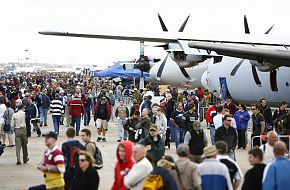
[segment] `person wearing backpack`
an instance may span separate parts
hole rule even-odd
[[[150,190],[176,190],[178,189],[177,186],[175,179],[173,177],[170,172],[174,168],[175,164],[174,165],[174,160],[171,156],[165,155],[167,156],[163,156],[161,160],[158,161],[156,166],[154,167],[152,172],[145,180],[143,189]]]
[[[72,190],[73,188],[73,184],[75,176],[76,168],[78,168],[78,153],[80,150],[84,150],[84,146],[77,140],[75,140],[76,131],[73,127],[69,127],[66,132],[67,140],[67,141],[62,144],[62,151],[64,155],[64,157],[65,165],[66,169],[64,174],[65,186],[67,190]]]
[[[111,190],[127,190],[127,188],[124,184],[124,178],[129,172],[135,163],[133,159],[132,160],[133,143],[130,141],[123,141],[118,144],[116,155],[117,155],[117,160],[118,160],[115,166],[115,174],[113,186],[112,185]]]
[[[91,141],[91,131],[88,129],[82,129],[81,131],[81,135],[82,139],[85,143],[85,148],[86,152],[87,152],[91,154],[95,161],[95,164],[94,162],[93,167],[97,170],[101,169],[103,166],[103,162],[102,155],[100,150],[96,145],[95,143]]]
[[[193,162],[188,159],[189,153],[189,146],[183,143],[177,147],[176,152],[178,156],[178,158],[175,163],[175,169],[170,171],[171,174],[175,180],[176,184],[177,184],[178,190],[200,190],[201,188],[201,178],[199,174],[199,169],[196,163]]]
[[[233,189],[237,189],[239,186],[243,177],[242,171],[237,163],[227,155],[226,155],[228,147],[228,145],[223,141],[217,141],[215,145],[215,146],[217,150],[217,160],[219,160],[219,161],[227,166],[231,180],[233,188]]]
[[[202,159],[203,149],[208,146],[208,141],[205,132],[201,128],[201,124],[198,120],[193,123],[192,129],[189,130],[185,135],[184,143],[188,145],[190,150],[190,154],[189,156],[190,160],[196,163],[200,163]]]

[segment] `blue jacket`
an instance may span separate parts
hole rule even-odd
[[[289,181],[290,171],[290,160],[287,160],[289,159],[282,157],[278,157],[280,158],[276,158],[274,162],[267,166],[264,172],[264,176],[262,188],[264,190],[284,190],[289,189],[290,185],[290,179]]]
[[[43,109],[47,109],[47,111],[50,107],[50,100],[48,96],[46,95],[42,95],[42,107]]]
[[[240,112],[242,111],[237,111],[234,115],[234,119],[236,120],[237,128],[237,129],[241,129],[246,130],[248,125],[248,121],[250,120],[250,116],[248,112],[246,111]],[[243,116],[243,118],[240,118],[240,116]]]
[[[152,174],[158,174],[162,177],[164,186],[163,189],[170,190],[176,190],[177,188],[176,182],[175,181],[172,175],[165,169],[161,167],[159,167],[155,166],[153,171]]]

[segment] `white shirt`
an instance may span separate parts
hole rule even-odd
[[[263,160],[265,164],[268,164],[272,162],[275,158],[273,150],[273,146],[272,146],[267,143],[265,145],[261,145],[260,148],[264,153],[264,157],[263,155],[264,159]]]
[[[153,167],[152,165],[146,157],[141,160],[133,165],[133,166],[129,172],[124,178],[124,183],[127,188],[133,190],[142,190],[144,185],[144,182],[147,176],[149,176],[152,171],[153,171]]]
[[[223,114],[217,114],[215,117],[214,115],[213,122],[216,130],[223,125],[223,116],[224,118]]]
[[[233,117],[231,120],[232,120],[231,125],[232,127],[236,129],[237,128],[236,121]]]
[[[0,125],[3,125],[4,123],[4,117],[3,116],[7,108],[6,107],[4,104],[0,104]]]

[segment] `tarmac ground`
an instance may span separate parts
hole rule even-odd
[[[37,166],[42,159],[45,148],[44,141],[44,137],[37,137],[36,133],[33,133],[31,138],[29,138],[28,151],[30,161],[26,164],[16,165],[16,156],[15,147],[10,148],[6,147],[4,152],[0,159],[0,190],[13,190],[28,189],[28,187],[36,185],[43,184],[44,182],[43,176],[41,172],[36,169]],[[117,131],[116,123],[112,122],[109,122],[109,130],[106,137],[107,142],[98,142],[97,145],[101,150],[103,156],[104,166],[99,172],[100,179],[100,183],[99,190],[106,190],[110,189],[114,179],[114,166],[116,162]],[[249,149],[249,144],[246,150],[236,150],[236,155],[237,161],[241,168],[244,174],[250,167],[247,160],[247,153]],[[65,132],[67,128],[63,124],[60,128],[60,133],[57,144],[61,148],[61,144],[66,141]],[[48,123],[49,125],[45,127],[41,127],[42,133],[46,133],[51,130],[53,130],[52,123],[52,119],[50,113],[48,116]],[[171,142],[171,149],[166,148],[165,154],[173,156],[176,160],[177,156],[175,150],[175,144]],[[96,128],[94,125],[93,121],[91,121],[90,126],[86,126],[92,131],[92,140],[96,141],[97,137]],[[209,130],[205,129],[208,139],[210,139]],[[81,141],[80,136],[75,138]],[[81,129],[85,127],[82,122]]]

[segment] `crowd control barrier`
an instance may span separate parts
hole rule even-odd
[[[257,136],[253,136],[251,140],[251,147],[252,149],[254,145],[253,144],[256,139],[259,139],[260,145],[266,144],[267,142],[267,136],[265,135],[261,135]],[[290,139],[290,135],[278,135],[278,140],[281,141],[285,142],[288,151],[287,156],[289,159],[289,155]]]

